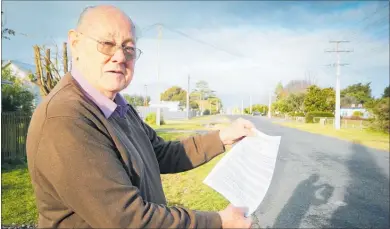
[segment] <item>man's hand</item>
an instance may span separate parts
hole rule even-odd
[[[236,120],[235,120],[232,124],[224,129],[220,130],[219,136],[224,145],[230,145],[238,141],[247,136],[253,136],[254,134],[253,130],[251,129],[255,128],[253,124],[250,121],[240,118]]]
[[[230,204],[227,208],[219,212],[222,222],[222,228],[250,228],[252,224],[252,220],[250,218],[246,218],[244,215],[245,213],[243,209],[241,208],[234,207],[234,206]]]

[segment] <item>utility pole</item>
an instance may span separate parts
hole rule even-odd
[[[147,105],[147,86],[145,83],[144,87],[145,91],[144,104],[145,108]]]
[[[269,98],[268,113],[268,118],[271,118],[271,105],[272,101],[271,92],[269,92]]]
[[[335,88],[336,92],[335,115],[335,120],[334,125],[336,130],[339,130],[340,128],[340,121],[341,123],[340,116],[340,66],[344,66],[349,64],[341,64],[340,61],[340,54],[338,53],[345,52],[353,52],[349,50],[339,50],[339,44],[342,43],[347,43],[350,41],[344,41],[340,40],[338,41],[328,41],[331,43],[335,43],[336,45],[336,50],[325,51],[328,52],[336,52],[337,54],[337,63],[332,65],[335,66],[336,66],[336,86]]]
[[[190,75],[188,75],[187,90],[186,103],[187,115],[187,119],[191,118],[190,117],[189,112],[190,114]]]
[[[252,114],[252,96],[250,96],[250,114]]]
[[[159,87],[160,85],[160,44],[162,36],[162,26],[160,25],[158,25],[158,39],[157,56],[157,80]],[[161,107],[161,94],[159,90],[157,90],[158,92],[158,103],[156,115],[156,125],[159,126],[160,126],[161,122],[160,123]]]

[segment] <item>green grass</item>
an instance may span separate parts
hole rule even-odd
[[[17,165],[12,168],[2,169],[2,209],[1,213],[2,225],[9,225],[13,223],[20,224],[33,224],[37,222],[37,212],[35,202],[35,196],[34,196],[29,174],[26,165]]]
[[[166,195],[169,206],[183,206],[191,209],[200,210],[215,211],[220,210],[226,207],[228,203],[221,195],[202,183],[203,180],[223,155],[220,155],[208,163],[193,170],[177,174],[162,175],[163,188]],[[3,166],[2,173],[2,212],[1,210],[2,225],[8,225],[13,223],[20,224],[37,224],[37,212],[35,202],[35,198],[31,184],[29,174],[26,165],[11,166]],[[174,128],[178,130],[198,129],[200,125],[198,120],[208,120],[202,116],[202,119],[179,122],[172,122],[168,121],[168,124],[155,128]],[[166,140],[174,140],[189,136],[194,133],[180,133],[160,132],[157,134]]]
[[[162,175],[163,186],[168,202],[168,206],[180,206],[192,209],[208,211],[218,211],[223,209],[227,206],[228,202],[224,197],[202,183],[204,179],[209,173],[215,165],[224,155],[219,155],[211,161],[193,170],[177,174]]]
[[[389,151],[389,134],[367,130],[353,129],[345,129],[335,130],[333,126],[330,125],[322,126],[320,124],[306,123],[284,122],[276,122],[277,124],[310,132],[338,138],[339,139],[355,142],[359,142],[361,144],[372,148]]]

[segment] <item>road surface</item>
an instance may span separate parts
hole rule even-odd
[[[353,228],[365,227],[378,228],[389,228],[389,152],[372,149],[349,142],[285,127],[272,123],[265,117],[253,116],[244,116],[254,123],[259,130],[267,134],[282,136],[276,168],[272,182],[265,198],[255,214],[260,228],[316,228],[325,227],[340,228],[344,227]]]

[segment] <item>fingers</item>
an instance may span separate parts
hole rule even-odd
[[[248,120],[240,118],[236,121],[245,128],[250,129],[255,128],[254,124]]]

